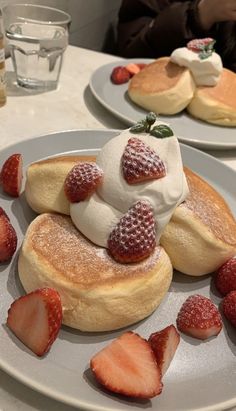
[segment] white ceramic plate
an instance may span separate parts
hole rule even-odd
[[[110,77],[113,67],[120,65],[125,65],[131,62],[144,62],[148,63],[152,61],[147,59],[131,59],[127,60],[116,61],[102,66],[95,71],[91,77],[89,85],[92,92],[95,97],[103,106],[117,117],[128,125],[131,125],[144,118],[147,111],[139,107],[130,100],[127,91],[128,87],[128,83],[121,85],[115,85],[110,81]],[[212,125],[202,121],[197,120],[190,116],[184,111],[177,115],[173,116],[159,116],[160,119],[170,124],[181,142],[203,149],[218,149],[222,150],[236,148],[236,128],[230,128]]]
[[[77,407],[81,410],[100,411],[112,411],[150,409],[165,411],[221,410],[236,404],[235,378],[236,362],[235,330],[227,323],[218,337],[202,342],[183,335],[174,359],[164,379],[164,389],[161,395],[149,401],[140,401],[130,400],[102,391],[93,380],[89,368],[89,361],[92,356],[112,339],[121,334],[124,330],[102,333],[85,333],[62,327],[58,338],[45,358],[38,358],[32,353],[11,334],[5,325],[8,309],[12,301],[23,293],[17,274],[17,253],[10,264],[0,265],[0,316],[1,320],[0,335],[0,367],[17,379],[34,389],[58,400]],[[11,153],[22,152],[25,168],[31,162],[50,156],[67,153],[85,153],[96,154],[102,145],[119,132],[114,130],[86,131],[79,130],[52,134],[19,143],[0,152],[0,165]],[[136,331],[146,338],[153,332],[175,322],[177,313],[182,303],[190,294],[199,293],[211,297],[217,305],[220,300],[214,289],[210,276],[196,279],[176,273],[169,292],[155,313],[145,320],[129,328]],[[182,145],[183,162],[212,183],[222,194],[236,215],[235,172],[210,156],[188,146]],[[0,204],[5,209],[17,231],[20,246],[27,226],[35,215],[27,205],[23,193],[19,199],[12,199],[0,193]]]

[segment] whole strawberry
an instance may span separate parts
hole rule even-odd
[[[223,300],[222,305],[223,312],[225,316],[231,323],[235,328],[236,326],[236,290],[235,290],[233,291],[232,291],[225,296]]]
[[[205,297],[201,295],[196,294],[189,297],[187,299],[183,304],[178,314],[177,319],[177,328],[182,332],[193,337],[204,340],[212,336],[215,336],[219,334],[222,328],[222,320],[219,312],[217,308],[210,299]]]
[[[128,210],[128,211],[121,219],[111,233],[108,239],[108,249],[115,260],[122,263],[131,263],[140,261],[149,256],[154,249],[156,244],[155,231],[155,221],[152,208],[149,202],[143,200],[138,202]]]
[[[111,79],[112,83],[119,85],[122,84],[127,83],[130,79],[131,76],[129,72],[125,66],[116,66],[112,71],[111,75]]]
[[[72,203],[82,201],[91,195],[102,182],[103,178],[103,171],[98,167],[96,163],[82,162],[77,164],[71,169],[66,178],[64,185],[64,190],[68,201]]]
[[[236,257],[234,257],[229,260],[220,267],[216,273],[215,282],[216,287],[221,294],[223,296],[227,294],[231,291],[236,290]]]
[[[12,257],[15,252],[17,245],[17,236],[16,232],[14,228],[10,222],[9,218],[1,206],[0,208],[0,263],[7,261]]]
[[[13,197],[18,197],[20,194],[22,182],[22,155],[17,153],[10,156],[5,162],[2,167],[0,179],[4,192]]]
[[[129,139],[124,151],[122,158],[122,164],[123,174],[125,179],[128,184],[135,184],[143,182],[149,180],[162,178],[166,175],[166,171],[165,166],[163,162],[155,151],[150,147],[142,140],[138,138],[134,137]]]

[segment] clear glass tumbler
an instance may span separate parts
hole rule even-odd
[[[3,8],[3,16],[6,36],[8,41],[8,44],[12,59],[18,85],[25,87],[46,90],[54,89],[57,87],[62,65],[63,57],[64,52],[68,44],[68,36],[71,17],[69,14],[61,10],[45,6],[29,4],[12,4]]]

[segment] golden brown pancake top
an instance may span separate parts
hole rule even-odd
[[[187,69],[176,64],[171,62],[169,57],[164,57],[158,59],[152,63],[151,63],[138,73],[132,78],[129,84],[129,91],[137,91],[141,94],[152,93],[159,93],[172,88],[177,84],[182,75]]]
[[[226,69],[223,69],[220,79],[216,86],[212,87],[199,87],[198,90],[200,94],[205,95],[210,98],[221,104],[234,108],[236,112],[236,73]]]
[[[34,221],[30,229],[31,230],[29,239],[31,248],[35,251],[40,261],[44,262],[55,270],[57,274],[63,278],[80,285],[82,290],[93,286],[97,286],[117,284],[121,281],[125,281],[130,279],[141,278],[150,271],[154,270],[160,259],[161,248],[157,246],[151,256],[142,262],[131,264],[120,264],[114,261],[109,255],[106,249],[95,245],[85,238],[74,226],[70,218],[59,214],[44,214]]]
[[[229,207],[222,197],[218,192],[199,176],[184,166],[184,171],[186,176],[190,192],[185,201],[181,206],[187,206],[209,229],[217,238],[228,244],[236,247],[236,221]]]

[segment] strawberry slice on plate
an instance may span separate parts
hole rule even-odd
[[[91,369],[97,381],[110,391],[134,398],[151,398],[161,393],[162,389],[161,374],[156,362],[154,354],[148,342],[140,336],[129,330],[113,341],[99,352],[91,359],[90,364]]]
[[[64,188],[67,199],[72,203],[82,201],[88,197],[93,194],[93,193],[102,182],[103,178],[103,172],[99,166],[95,163],[82,162],[75,165],[70,171],[67,176],[64,184]]]
[[[231,291],[236,290],[236,257],[234,257],[224,263],[218,270],[215,277],[215,283],[216,287],[220,293],[224,296]]]
[[[17,245],[17,236],[16,232],[14,228],[10,222],[9,218],[1,206],[0,208],[0,263],[7,261],[12,257],[16,249]]]
[[[131,207],[125,215],[121,218],[119,222],[112,231],[108,239],[108,248],[113,258],[119,262],[124,263],[138,262],[148,257],[154,249],[156,244],[155,229],[155,221],[152,207],[148,201],[141,200]]]
[[[169,367],[172,360],[179,344],[180,340],[180,335],[173,324],[168,326],[162,330],[152,333],[149,338],[148,341],[155,355],[157,363],[160,369],[162,377],[164,375]]]
[[[162,178],[166,175],[166,171],[165,166],[163,162],[154,150],[150,147],[143,141],[138,138],[134,137],[129,139],[124,151],[122,158],[122,165],[123,173],[124,177],[128,184],[135,184],[140,183],[144,181]]]
[[[61,326],[62,318],[62,308],[60,296],[57,291],[51,288],[41,288],[19,298],[12,303],[8,311],[7,325],[16,336],[31,350],[38,356],[42,356],[48,351],[58,335]]]
[[[186,334],[196,338],[204,340],[210,337],[215,336],[219,334],[222,328],[222,321],[221,316],[217,308],[210,299],[206,297],[201,295],[196,294],[187,298],[187,300],[183,304],[178,314],[177,319],[177,326],[178,330]]]
[[[5,162],[2,167],[0,179],[4,192],[13,197],[18,197],[20,194],[22,183],[22,155],[18,153],[11,155]]]

